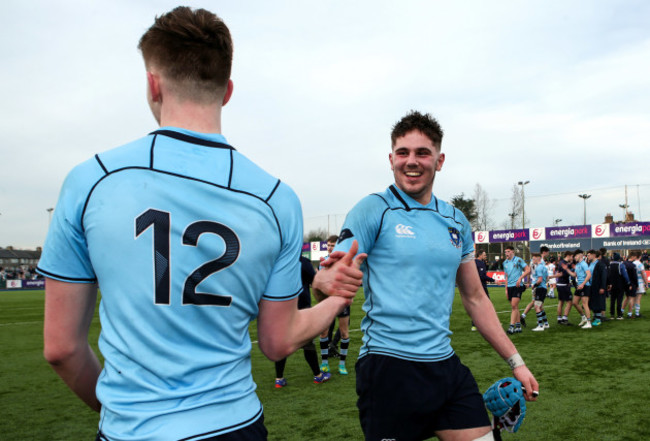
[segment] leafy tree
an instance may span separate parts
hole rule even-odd
[[[304,237],[304,241],[307,242],[313,242],[324,241],[328,238],[328,233],[326,229],[322,228],[317,228],[319,229],[309,231]]]
[[[472,227],[474,227],[477,216],[477,212],[475,202],[473,199],[465,198],[463,193],[462,193],[451,198],[450,203],[456,208],[463,212]]]

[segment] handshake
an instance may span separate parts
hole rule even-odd
[[[316,300],[320,302],[327,296],[337,296],[342,297],[348,300],[349,305],[352,301],[362,283],[363,274],[360,267],[367,257],[366,253],[357,254],[358,248],[358,242],[354,240],[350,249],[347,253],[340,251],[332,252],[328,259],[321,262],[322,269],[317,272],[312,285]]]

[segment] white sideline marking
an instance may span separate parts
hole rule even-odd
[[[23,322],[8,323],[0,324],[0,328],[2,326],[24,325],[34,324],[38,324],[42,323],[42,319],[41,321]]]

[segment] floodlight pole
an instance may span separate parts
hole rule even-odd
[[[623,220],[624,223],[627,222],[627,209],[629,206],[627,203],[625,204],[619,204],[619,207],[622,208],[624,213]]]
[[[525,193],[524,189],[525,185],[529,184],[531,182],[527,180],[525,181],[519,181],[517,185],[521,185],[522,189],[522,229],[526,230],[525,229]],[[523,253],[525,258],[525,256],[526,243],[524,240],[524,248]]]
[[[578,196],[583,199],[584,206],[583,209],[583,225],[586,225],[586,200],[591,197],[591,195],[585,194],[579,194]]]
[[[525,195],[524,186],[530,183],[530,181],[526,180],[528,181],[519,181],[518,183],[522,188],[521,192],[522,194],[522,229],[525,229]]]
[[[509,217],[511,217],[511,229],[514,229],[514,220],[516,216],[516,213],[512,212],[514,213],[508,213]]]

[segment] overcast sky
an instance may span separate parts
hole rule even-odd
[[[629,209],[644,221],[650,218],[650,2],[644,0],[579,1],[551,0],[516,1],[332,1],[206,1],[189,3],[215,11],[230,27],[235,45],[233,98],[224,110],[223,133],[234,147],[293,187],[302,201],[307,230],[319,227],[338,229],[345,213],[363,196],[384,189],[393,181],[388,162],[391,125],[412,108],[436,115],[446,132],[442,147],[447,159],[435,182],[434,193],[444,200],[461,193],[471,196],[478,182],[495,202],[492,214],[494,228],[506,222],[512,188],[517,181],[530,180],[526,187],[526,214],[532,226],[583,224],[583,202],[577,194],[593,194],[587,202],[587,223],[600,223],[608,211],[620,220],[627,184]],[[33,248],[43,243],[48,225],[48,208],[55,206],[64,176],[75,165],[96,154],[139,137],[157,128],[145,102],[145,73],[136,42],[157,16],[179,4],[171,1],[22,1],[5,2],[0,19],[1,80],[0,143],[2,154],[0,188],[0,247]]]

